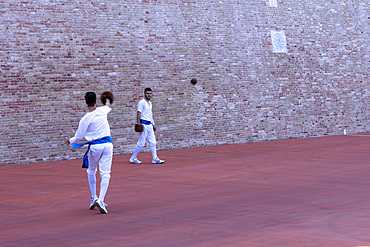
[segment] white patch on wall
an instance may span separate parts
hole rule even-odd
[[[272,7],[277,7],[277,0],[269,0],[269,6]]]
[[[287,45],[285,33],[284,31],[271,31],[271,35],[273,50],[271,50],[275,53],[287,53]]]

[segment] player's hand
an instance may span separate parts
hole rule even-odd
[[[68,145],[70,145],[70,137],[68,135],[65,140],[65,143]]]
[[[155,132],[157,128],[155,128],[157,127],[153,125],[153,129]]]

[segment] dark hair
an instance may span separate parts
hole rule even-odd
[[[148,87],[144,89],[144,94],[148,91],[152,91],[151,88]]]
[[[96,103],[96,94],[93,92],[87,92],[85,95],[85,99],[86,103],[89,107],[92,106],[94,106]]]

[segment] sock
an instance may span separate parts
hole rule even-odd
[[[153,158],[153,160],[157,157],[156,146],[150,146],[150,150],[152,154]]]
[[[91,175],[88,175],[88,181],[91,193],[91,198],[95,198],[96,196],[96,178],[95,174]]]
[[[102,178],[101,181],[100,188],[99,201],[104,202],[104,200],[109,184],[109,178]]]
[[[136,158],[141,149],[141,148],[136,145],[134,149],[134,151],[132,157],[135,158]]]

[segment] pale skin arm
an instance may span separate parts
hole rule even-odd
[[[156,127],[157,126],[153,125],[153,130],[156,131]],[[154,119],[153,120],[154,122]]]
[[[137,111],[137,124],[140,124],[141,112],[139,111]]]

